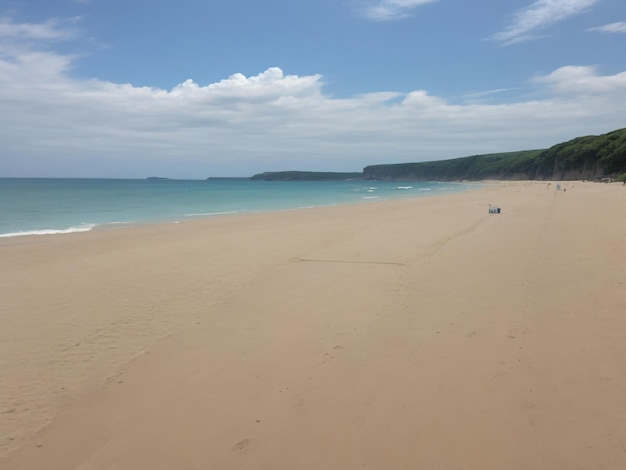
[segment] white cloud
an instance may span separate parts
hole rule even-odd
[[[210,175],[248,175],[262,171],[289,169],[342,171],[359,169],[368,164],[434,160],[483,153],[544,147],[581,135],[606,132],[626,125],[622,104],[626,101],[626,72],[602,77],[594,67],[563,67],[543,76],[532,77],[529,85],[538,89],[545,98],[494,104],[492,100],[454,104],[423,89],[404,94],[388,91],[337,99],[324,93],[321,75],[292,76],[275,67],[253,76],[236,74],[215,83],[201,85],[189,79],[169,90],[74,78],[67,72],[76,58],[23,45],[5,49],[0,58],[0,167],[3,176],[118,176],[139,177],[157,173],[164,176],[203,178]]]
[[[219,82],[202,87],[189,79],[178,85],[171,90],[172,95],[191,97],[193,99],[201,98],[210,101],[218,99],[221,101],[234,99],[259,100],[275,99],[280,97],[308,95],[312,92],[319,93],[320,85],[319,81],[321,77],[317,75],[307,77],[285,76],[280,68],[272,67],[258,75],[248,78],[239,72]]]
[[[538,38],[536,32],[556,23],[560,22],[570,17],[586,12],[594,5],[602,0],[537,0],[529,6],[516,12],[513,21],[506,29],[491,36],[492,39],[504,45],[508,45]]]
[[[579,97],[588,96],[619,96],[626,95],[626,72],[619,73],[611,76],[599,76],[596,67],[592,66],[564,66],[547,75],[535,77],[533,80],[537,83],[547,84],[554,92],[560,95],[566,95]]]
[[[62,21],[58,19],[51,19],[43,23],[16,23],[8,18],[0,18],[0,39],[17,39],[48,40],[65,40],[74,36],[75,32],[67,26],[68,21]],[[68,22],[71,23],[76,22],[80,18],[74,18]]]
[[[388,21],[400,19],[409,16],[411,11],[419,6],[437,1],[439,0],[378,0],[375,2],[368,2],[362,5],[362,14],[367,18],[378,21]]]
[[[626,22],[617,22],[609,24],[603,26],[591,28],[587,31],[610,33],[626,33]]]

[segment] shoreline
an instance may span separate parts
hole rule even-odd
[[[624,466],[626,370],[626,318],[626,270],[623,266],[626,198],[623,186],[576,182],[565,194],[546,189],[547,182],[501,182],[458,194],[249,214],[63,235],[0,239],[0,336],[1,386],[0,464],[9,468],[247,468],[457,468],[480,469],[607,468]],[[500,205],[502,214],[488,214],[488,204]]]
[[[225,205],[220,199],[220,191],[229,191],[233,188],[212,188],[216,193],[199,191],[196,195],[203,200],[203,205],[193,205],[198,203],[193,199],[179,201],[179,207],[173,211],[169,209],[163,213],[154,210],[161,204],[168,204],[168,192],[149,195],[158,197],[151,203],[147,203],[144,208],[149,215],[136,213],[131,215],[124,212],[117,202],[112,211],[120,213],[112,219],[108,214],[109,208],[103,212],[103,207],[89,209],[80,205],[60,210],[53,205],[50,210],[56,217],[55,221],[50,221],[37,223],[35,228],[16,225],[11,228],[3,227],[0,239],[26,236],[61,235],[113,228],[118,226],[156,224],[181,223],[191,220],[216,217],[224,215],[272,212],[334,206],[359,204],[383,200],[424,197],[423,190],[419,189],[411,194],[401,195],[389,193],[389,190],[408,189],[404,187],[389,187],[390,182],[378,182],[385,186],[380,194],[373,192],[371,196],[347,197],[351,192],[345,185],[349,182],[269,182],[272,189],[269,193],[271,202],[269,206],[256,204],[252,198],[246,205],[242,201],[234,202],[235,206]],[[339,185],[340,191],[326,193],[335,196],[336,200],[320,198],[326,191],[319,193],[314,191],[297,204],[289,198],[280,195],[281,183],[285,183],[291,187],[306,187],[307,183],[315,185]],[[184,185],[178,190],[197,191],[205,185],[203,180],[171,180],[175,186]],[[111,180],[114,184],[122,181],[126,184],[140,184],[133,190],[144,191],[151,186],[145,186],[146,180]],[[85,215],[60,223],[67,216],[66,211],[80,213],[94,211],[93,215]],[[264,193],[268,188],[267,182],[258,182],[249,187],[239,188],[246,191],[260,184]],[[452,185],[458,185],[468,190],[473,190],[469,184],[451,182]],[[32,204],[22,209],[27,212],[33,210]],[[361,193],[364,188],[351,188],[356,193]],[[440,184],[431,182],[414,182],[418,184]],[[73,197],[80,198],[82,193],[76,192]],[[88,180],[76,179],[84,185]],[[299,197],[297,191],[290,196]],[[57,181],[53,179],[41,179],[45,181]],[[130,192],[129,186],[122,189]],[[83,187],[80,191],[91,190]],[[213,197],[218,198],[211,203]],[[136,202],[128,201],[131,205]],[[82,196],[89,197],[89,193]],[[457,192],[452,190],[449,194]],[[41,210],[38,204],[37,210]],[[19,211],[19,207],[13,209]]]

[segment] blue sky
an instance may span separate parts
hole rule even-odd
[[[0,176],[148,177],[203,178],[210,176],[246,176],[263,171],[290,170],[358,171],[370,164],[436,160],[485,153],[547,147],[576,136],[603,133],[626,126],[626,2],[622,0],[474,0],[270,0],[188,1],[68,0],[10,0],[0,8]]]

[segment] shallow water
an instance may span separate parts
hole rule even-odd
[[[87,231],[99,225],[151,222],[172,222],[229,213],[257,212],[354,203],[409,197],[425,197],[468,190],[475,186],[456,183],[355,181],[329,182],[272,182],[243,179],[188,180],[57,179],[0,178],[0,237]]]

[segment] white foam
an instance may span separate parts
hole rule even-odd
[[[23,231],[0,234],[0,238],[13,237],[19,236],[42,235],[66,234],[73,233],[84,232],[92,230],[97,224],[86,224],[76,227],[71,227],[67,229],[62,229],[58,230],[50,229],[37,230],[27,231]]]

